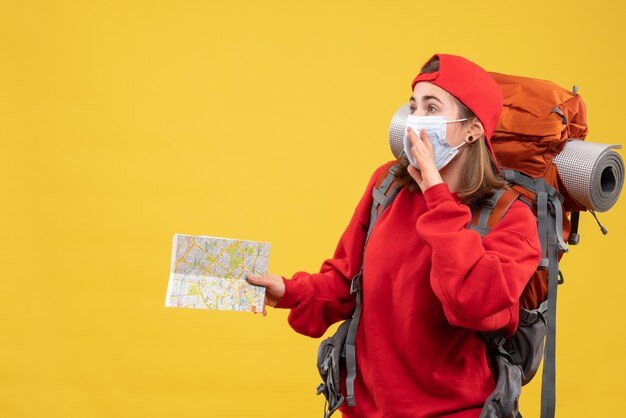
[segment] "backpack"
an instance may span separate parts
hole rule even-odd
[[[578,244],[578,211],[587,209],[572,198],[563,185],[554,159],[564,148],[569,139],[584,140],[588,132],[586,117],[586,107],[575,85],[570,92],[549,81],[497,73],[490,73],[499,85],[503,94],[503,109],[491,140],[492,146],[502,168],[503,176],[522,201],[528,205],[536,216],[543,256],[538,269],[531,278],[520,299],[521,310],[518,331],[506,342],[498,335],[493,340],[498,348],[496,357],[497,371],[510,370],[510,363],[524,365],[522,384],[526,384],[534,376],[541,360],[542,351],[545,356],[541,392],[541,418],[554,418],[556,401],[555,384],[556,303],[558,284],[563,283],[563,276],[557,265],[563,253],[568,251],[565,240],[572,245]],[[502,394],[502,402],[509,403],[504,407],[498,403],[497,394],[502,383],[499,375],[496,390],[488,399],[480,417],[505,416],[518,408],[510,404],[512,400]],[[494,410],[502,415],[490,415],[485,412]],[[569,212],[573,212],[571,226],[568,217]],[[505,381],[512,386],[511,379],[507,377]],[[542,343],[545,334],[545,349]]]
[[[570,92],[548,81],[491,73],[503,91],[503,111],[491,141],[500,166],[502,175],[510,187],[494,191],[492,198],[472,207],[472,220],[467,227],[475,230],[483,237],[495,226],[516,199],[528,205],[536,216],[543,257],[537,270],[524,290],[520,299],[520,316],[518,328],[514,335],[507,338],[498,331],[484,334],[496,380],[496,388],[486,401],[480,418],[506,418],[520,416],[518,403],[521,387],[533,378],[545,353],[542,381],[541,418],[553,418],[555,411],[555,360],[556,304],[557,286],[564,281],[558,265],[562,253],[567,252],[567,243],[574,245],[578,243],[578,212],[587,209],[595,216],[592,209],[573,197],[565,187],[558,170],[555,159],[571,139],[583,140],[588,132],[584,104],[575,88]],[[352,281],[351,290],[356,299],[356,307],[353,317],[342,323],[336,333],[322,342],[318,351],[318,370],[324,382],[318,386],[318,394],[324,393],[326,400],[323,417],[329,417],[346,400],[350,406],[355,405],[354,384],[356,373],[355,339],[360,315],[362,268]],[[372,190],[373,202],[366,244],[378,217],[391,203],[400,190],[395,181],[396,162],[390,162]],[[390,130],[390,146],[398,142],[398,127],[403,125],[398,111],[394,116]],[[346,396],[339,391],[343,369],[346,377]],[[614,203],[621,190],[621,183],[610,205]],[[616,165],[623,173],[623,163],[620,158]]]

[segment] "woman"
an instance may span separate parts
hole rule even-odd
[[[539,262],[541,253],[535,218],[527,206],[517,200],[497,225],[482,240],[477,232],[466,228],[472,217],[469,205],[488,198],[494,189],[503,187],[489,142],[501,111],[502,99],[499,87],[481,67],[461,57],[439,54],[429,60],[414,81],[405,147],[412,165],[404,157],[398,177],[406,183],[393,202],[379,217],[364,251],[364,243],[369,223],[373,186],[388,165],[376,170],[332,258],[324,262],[318,274],[296,273],[290,281],[275,275],[248,278],[251,283],[267,287],[266,303],[274,307],[291,309],[288,322],[297,332],[314,337],[320,337],[331,324],[350,317],[355,307],[354,296],[350,294],[350,280],[360,270],[363,256],[363,305],[356,339],[357,367],[354,408],[343,404],[341,410],[345,417],[478,417],[485,401],[496,385],[479,331],[503,330],[506,335],[513,333],[518,323],[519,297]]]

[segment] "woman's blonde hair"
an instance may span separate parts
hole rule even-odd
[[[464,174],[461,179],[458,194],[461,203],[468,205],[478,203],[490,197],[495,189],[504,187],[506,183],[498,173],[496,168],[497,164],[488,148],[484,134],[472,143],[468,143],[464,151],[466,155],[461,169]],[[417,191],[417,186],[408,172],[408,159],[403,155],[396,177],[402,187],[408,183],[411,190]],[[454,98],[460,109],[459,119],[468,119],[464,124],[472,123],[476,118],[474,113],[456,98]],[[439,61],[436,56],[421,69],[420,74],[439,71]]]

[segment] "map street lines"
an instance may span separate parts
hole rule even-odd
[[[262,312],[264,304],[265,288],[247,283],[246,275],[267,275],[268,268],[270,244],[258,242],[213,237],[176,234],[174,237],[170,275],[165,303],[165,307],[189,308],[257,312]]]

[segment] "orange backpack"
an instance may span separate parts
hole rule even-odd
[[[519,171],[533,178],[544,177],[547,183],[559,191],[564,196],[564,208],[566,212],[586,210],[569,196],[559,177],[556,167],[553,163],[553,159],[563,148],[567,140],[572,139],[584,140],[588,132],[585,103],[577,93],[578,88],[574,86],[571,92],[549,81],[497,73],[491,73],[503,92],[503,106],[502,113],[491,140],[493,148],[502,168]]]
[[[573,245],[578,243],[578,211],[587,210],[569,195],[561,180],[556,166],[553,161],[556,155],[563,150],[567,141],[573,139],[584,140],[588,132],[586,117],[586,107],[575,87],[570,92],[549,81],[495,73],[491,73],[503,92],[503,110],[491,140],[493,148],[505,179],[511,184],[511,188],[531,209],[537,218],[539,234],[544,257],[520,298],[522,312],[539,311],[546,327],[545,348],[541,337],[542,331],[538,328],[525,335],[520,315],[520,327],[512,339],[512,343],[505,351],[504,358],[513,360],[516,365],[525,356],[529,366],[523,384],[532,379],[543,353],[544,363],[542,385],[541,418],[554,418],[556,400],[555,383],[556,298],[558,284],[562,283],[562,275],[558,265],[562,254],[568,250],[565,241]],[[515,353],[518,343],[524,351],[534,351],[533,355],[526,354],[520,357]],[[489,400],[498,407],[503,399],[493,399],[493,393]],[[572,225],[567,217],[572,212]],[[481,417],[486,416],[484,409]],[[499,201],[494,211],[498,210]]]
[[[575,225],[572,235],[568,213],[586,209],[574,200],[563,185],[553,159],[563,148],[568,140],[575,139],[584,140],[588,132],[585,103],[577,93],[577,86],[569,91],[549,81],[497,73],[490,73],[503,91],[503,110],[491,140],[496,156],[506,178],[508,170],[514,170],[534,179],[542,178],[562,195],[562,236],[571,244],[577,244],[577,213],[573,216]],[[547,296],[548,289],[547,270],[540,268],[530,281],[521,298],[521,306],[530,309],[536,308]],[[508,178],[512,184],[512,188],[535,211],[536,193]]]

